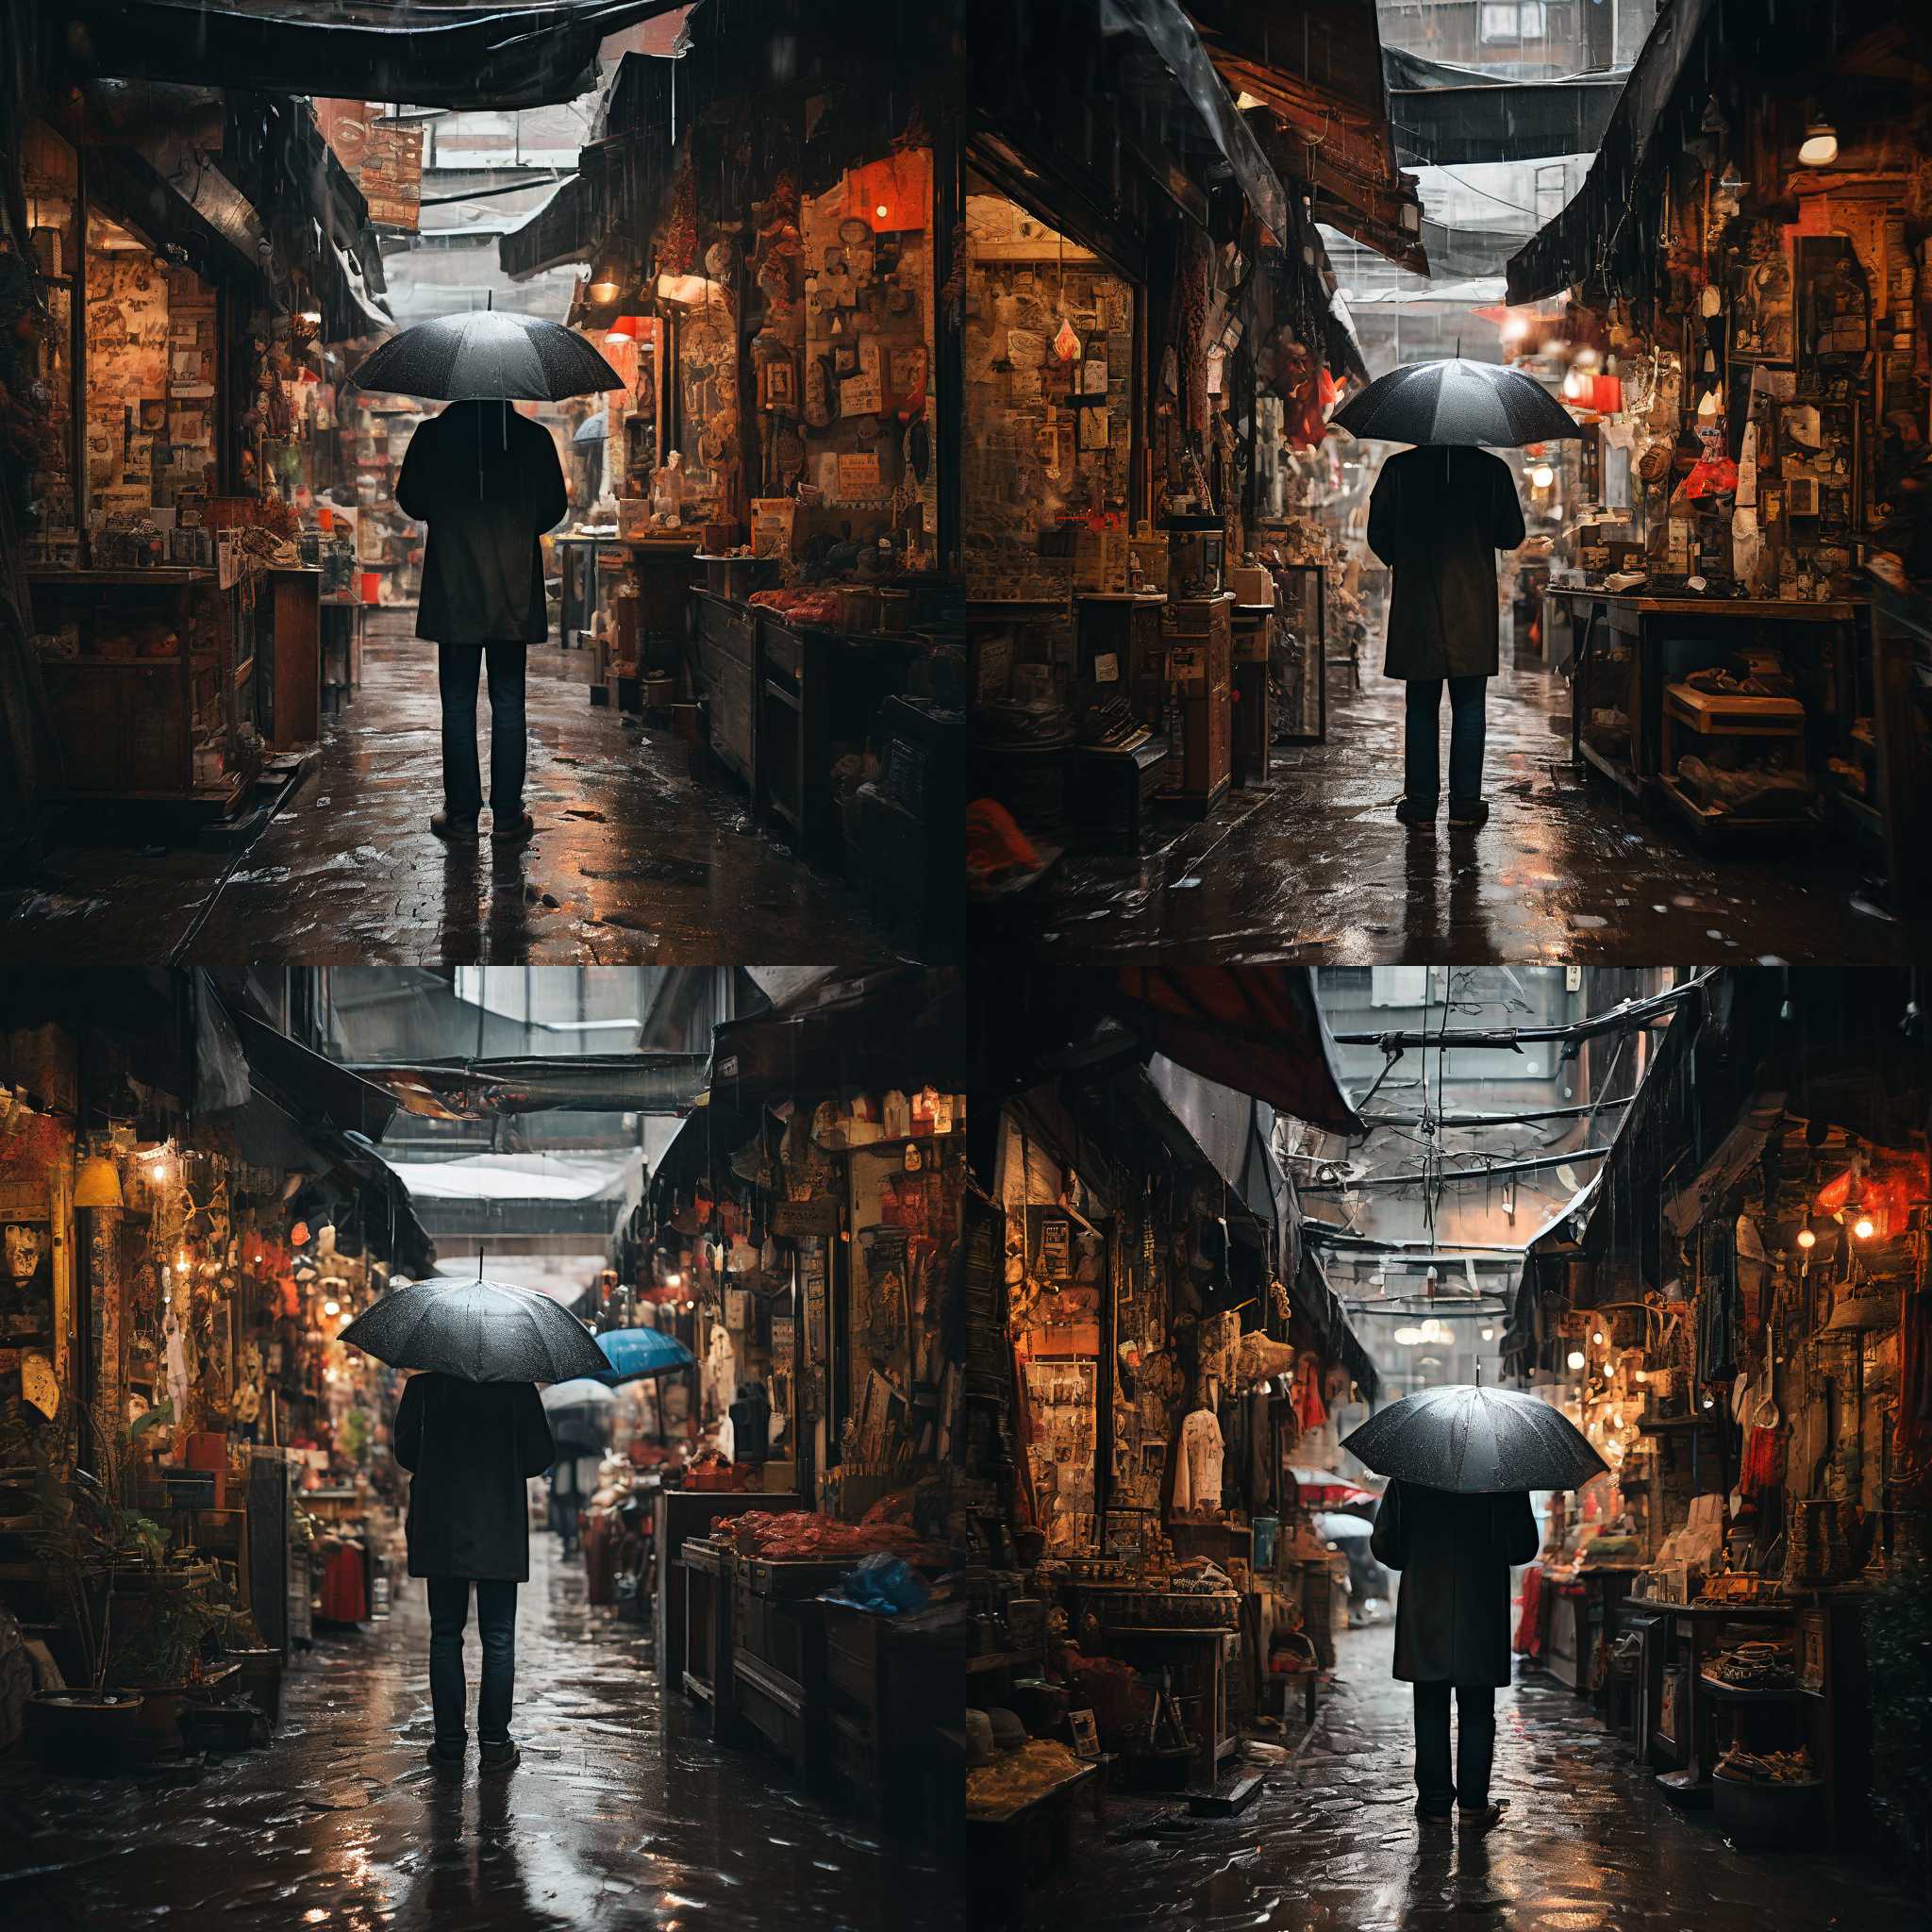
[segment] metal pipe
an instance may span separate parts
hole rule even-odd
[[[1576,1105],[1519,1113],[1417,1115],[1359,1115],[1365,1124],[1374,1127],[1432,1125],[1441,1128],[1454,1128],[1533,1124],[1546,1119],[1589,1118],[1598,1109],[1594,1105]],[[1628,1106],[1635,1095],[1601,1102],[1604,1107]]]
[[[1332,1033],[1337,1044],[1378,1046],[1387,1051],[1414,1047],[1497,1049],[1517,1052],[1524,1044],[1578,1041],[1624,1028],[1646,1026],[1667,1018],[1674,1008],[1699,993],[1720,969],[1708,969],[1690,981],[1642,1000],[1624,1002],[1607,1013],[1561,1025],[1517,1028],[1452,1030],[1403,1029]]]
[[[1511,1174],[1553,1169],[1579,1160],[1607,1156],[1611,1149],[1607,1146],[1495,1163],[1491,1167],[1364,1177],[1358,1180],[1343,1182],[1308,1181],[1297,1184],[1297,1194],[1341,1194],[1370,1189],[1489,1180]]]

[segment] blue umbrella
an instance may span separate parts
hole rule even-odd
[[[612,1367],[596,1373],[594,1379],[612,1386],[694,1365],[695,1358],[690,1350],[671,1334],[651,1327],[634,1327],[608,1331],[598,1338],[598,1342]]]

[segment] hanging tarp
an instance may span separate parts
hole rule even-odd
[[[683,1114],[704,1089],[707,1056],[693,1053],[642,1052],[634,1054],[481,1058],[449,1058],[407,1064],[384,1063],[358,1064],[352,1070],[358,1077],[380,1089],[408,1114],[436,1119],[475,1121],[545,1111]]]
[[[1659,119],[1695,60],[1701,68],[1707,57],[1702,42],[1722,0],[1676,0],[1657,20],[1616,103],[1583,187],[1563,210],[1509,260],[1507,270],[1508,300],[1513,304],[1537,300],[1574,284],[1590,281],[1620,245],[1631,217],[1640,177],[1648,171]]]
[[[217,75],[224,86],[282,94],[392,101],[466,108],[513,108],[571,101],[593,86],[596,48],[606,37],[642,21],[682,9],[689,0],[548,0],[548,4],[422,7],[377,0],[339,0],[325,8],[301,0],[65,0],[42,11],[58,60],[83,76],[114,75],[205,82]]]
[[[1330,1132],[1354,1136],[1365,1131],[1337,1073],[1332,1041],[1316,998],[1310,970],[1298,965],[1222,965],[1177,963],[1122,965],[1101,997],[1149,1047],[1217,1083],[1264,1100],[1279,1110]]]
[[[1553,80],[1521,81],[1435,62],[1392,47],[1382,49],[1391,123],[1400,158],[1413,164],[1453,165],[1533,159],[1596,153],[1627,76],[1624,70],[1577,75]]]

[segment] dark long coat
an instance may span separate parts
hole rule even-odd
[[[1505,1686],[1510,1676],[1509,1568],[1536,1557],[1541,1540],[1527,1492],[1469,1496],[1391,1479],[1377,1514],[1370,1546],[1380,1563],[1403,1573],[1398,1601],[1393,1676],[1404,1681]]]
[[[1385,675],[1403,679],[1496,675],[1499,663],[1496,551],[1519,546],[1526,533],[1513,478],[1507,465],[1491,452],[1471,446],[1427,446],[1405,451],[1385,462],[1372,497],[1368,529],[1369,547],[1394,574],[1385,657]]]
[[[422,424],[412,437],[395,489],[395,502],[408,516],[427,523],[428,534],[416,635],[442,641],[543,641],[548,631],[539,536],[558,525],[567,512],[567,492],[556,447],[548,429],[498,402],[458,402]]]
[[[396,1461],[412,1474],[407,1522],[409,1575],[522,1581],[528,1577],[528,1515],[525,1479],[547,1471],[556,1457],[551,1429],[533,1383],[475,1383],[434,1373],[414,1375],[406,1387],[395,1416],[392,1442]]]

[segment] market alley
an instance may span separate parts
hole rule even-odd
[[[1,1791],[8,1851],[25,1857],[9,1880],[0,1857],[0,1895],[20,1922],[51,1928],[115,1923],[234,1926],[237,1932],[280,1932],[283,1927],[670,1927],[688,1923],[750,1926],[925,1926],[942,1924],[942,1889],[910,1851],[890,1851],[858,1825],[825,1813],[749,1754],[718,1749],[689,1734],[680,1699],[668,1714],[650,1667],[646,1627],[586,1607],[583,1571],[554,1561],[554,1541],[536,1535],[519,1608],[518,1715],[524,1761],[508,1775],[440,1780],[422,1761],[430,1732],[422,1586],[401,1580],[394,1616],[358,1634],[323,1636],[290,1677],[276,1749],[223,1761],[175,1763],[142,1783],[30,1783],[21,1766]],[[26,1821],[35,1834],[21,1847],[11,1835]]]
[[[317,764],[253,845],[242,853],[187,845],[62,844],[49,858],[45,887],[12,901],[11,921],[30,926],[42,956],[241,962],[267,958],[596,963],[641,959],[745,957],[747,920],[760,958],[876,958],[887,946],[844,884],[810,871],[752,828],[743,794],[691,779],[681,741],[586,699],[584,652],[531,651],[528,699],[531,749],[528,800],[539,829],[530,844],[499,852],[488,842],[445,845],[430,832],[430,814],[441,805],[434,647],[409,637],[407,612],[375,618],[356,700],[326,726]]]
[[[1420,1841],[1412,1809],[1410,1689],[1389,1676],[1393,1627],[1388,1623],[1342,1634],[1332,1698],[1241,1817],[1194,1819],[1173,1801],[1109,1799],[1105,1824],[1082,1819],[1073,1867],[1061,1885],[1032,1896],[1029,1924],[1078,1923],[1095,1927],[1172,1924],[1372,1932],[1437,1926],[1522,1928],[1522,1932],[1741,1932],[1763,1925],[1857,1926],[1881,1932],[1919,1923],[1907,1900],[1819,1857],[1752,1857],[1728,1845],[1707,1814],[1677,1816],[1591,1716],[1588,1703],[1548,1679],[1529,1679],[1498,1693],[1495,1796],[1510,1801],[1504,1824],[1488,1837],[1443,1832]],[[1106,1908],[1095,1906],[1104,1872]]]
[[[1328,742],[1276,750],[1270,783],[1235,790],[1205,819],[1162,815],[1163,843],[1138,856],[1070,856],[1043,917],[1041,944],[1063,960],[1178,949],[1204,958],[1284,958],[1349,965],[1413,960],[1591,962],[1678,957],[1729,960],[1885,962],[1910,958],[1924,940],[1866,898],[1843,851],[1823,838],[1807,852],[1763,856],[1700,849],[1673,823],[1646,821],[1606,782],[1570,764],[1570,688],[1532,658],[1515,661],[1506,637],[1503,674],[1490,684],[1486,788],[1492,814],[1481,829],[1408,828],[1393,817],[1402,784],[1403,685],[1379,675],[1379,642],[1365,650],[1359,691],[1341,662],[1330,668]]]

